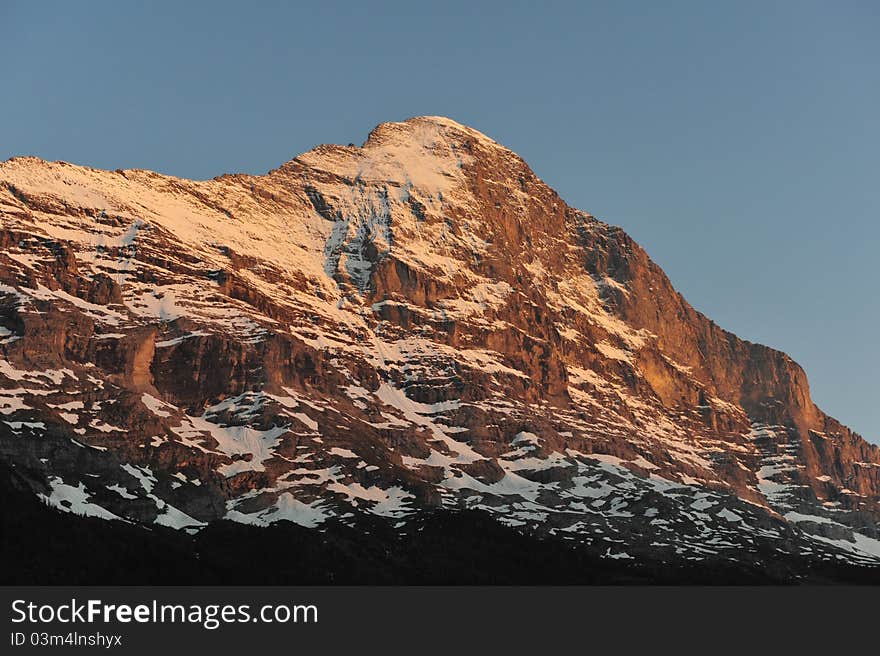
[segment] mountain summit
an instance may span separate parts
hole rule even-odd
[[[58,510],[110,520],[107,526],[168,527],[196,536],[223,521],[266,527],[289,521],[320,534],[382,521],[400,533],[423,527],[435,513],[475,511],[488,522],[612,562],[730,564],[761,568],[771,561],[880,565],[880,451],[814,406],[804,371],[784,353],[736,338],[693,309],[640,247],[622,231],[568,205],[515,154],[484,135],[447,118],[422,117],[375,127],[362,147],[322,145],[261,176],[235,174],[196,182],[139,170],[106,171],[17,157],[0,165],[0,451],[16,486]]]

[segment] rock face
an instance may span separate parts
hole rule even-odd
[[[804,371],[784,353],[736,338],[693,309],[639,246],[622,231],[566,205],[518,156],[480,133],[444,118],[425,117],[377,126],[362,147],[321,146],[262,176],[232,175],[194,182],[138,170],[108,172],[32,158],[13,158],[0,167],[0,456],[47,504],[69,512],[193,532],[220,519],[263,526],[286,520],[315,530],[381,516],[402,529],[434,509],[480,509],[499,522],[532,534],[553,536],[610,559],[753,560],[763,553],[880,564],[880,451],[814,406]]]

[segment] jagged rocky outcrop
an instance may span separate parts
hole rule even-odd
[[[814,406],[804,371],[784,353],[739,339],[693,309],[639,246],[622,231],[566,205],[518,156],[485,136],[446,118],[424,117],[377,126],[362,147],[321,146],[262,176],[226,175],[209,181],[189,181],[138,170],[108,172],[32,158],[13,158],[0,166],[0,455],[46,503],[66,511],[141,524],[160,524],[194,532],[221,519],[262,526],[286,520],[315,530],[379,515],[403,528],[434,510],[476,509],[522,531],[562,539],[609,559],[749,560],[749,554],[776,553],[868,564],[880,564],[880,451]]]

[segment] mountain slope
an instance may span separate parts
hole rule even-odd
[[[0,452],[48,505],[81,514],[195,532],[220,519],[263,526],[286,520],[319,531],[380,516],[402,531],[435,508],[478,510],[522,532],[551,536],[608,559],[681,562],[715,559],[757,563],[769,553],[866,564],[880,563],[880,452],[813,405],[804,371],[783,353],[738,339],[690,307],[662,272],[625,233],[567,205],[513,153],[482,134],[444,118],[424,117],[377,126],[362,147],[319,146],[263,176],[229,175],[200,183],[142,171],[105,171],[18,157],[0,165]]]

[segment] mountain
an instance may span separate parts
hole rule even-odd
[[[104,171],[24,156],[0,163],[0,457],[9,498],[42,500],[27,530],[59,525],[58,511],[104,520],[70,518],[97,534],[156,536],[192,545],[221,530],[248,537],[249,546],[289,529],[301,540],[342,544],[349,558],[402,536],[490,533],[483,543],[524,540],[534,548],[579,555],[600,570],[780,572],[775,580],[799,580],[837,565],[875,573],[880,565],[880,451],[814,405],[804,371],[784,353],[739,339],[692,308],[639,246],[622,231],[568,205],[516,155],[484,135],[444,117],[422,117],[375,127],[362,147],[322,145],[262,176],[231,175],[195,182],[141,170]]]

